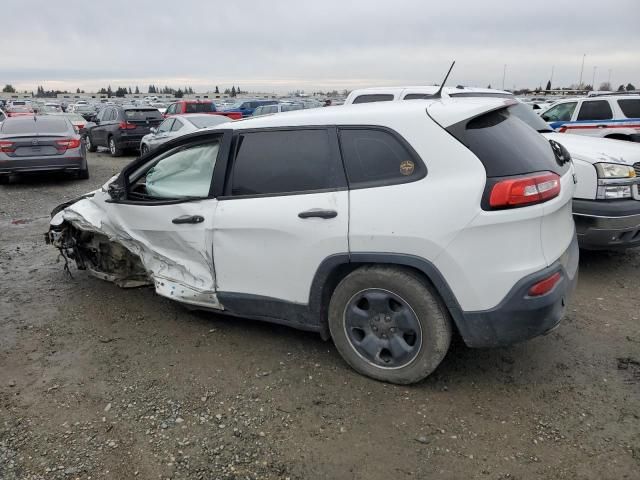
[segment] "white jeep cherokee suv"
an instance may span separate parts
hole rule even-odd
[[[578,250],[571,208],[574,183],[572,162],[558,155],[550,143],[509,112],[510,99],[472,99],[445,101],[398,102],[300,111],[242,121],[180,137],[135,160],[101,189],[55,208],[47,239],[82,269],[123,286],[153,285],[159,294],[197,308],[289,325],[331,337],[340,353],[354,369],[373,378],[396,383],[415,383],[430,374],[445,357],[454,329],[472,347],[507,345],[543,334],[558,325],[577,277]]]
[[[546,110],[539,112],[542,119],[546,121],[553,129],[561,133],[569,133],[597,137],[640,142],[640,94],[601,94],[585,98],[574,98],[561,100],[553,104]]]
[[[508,107],[510,112],[544,136],[566,148],[574,163],[578,181],[573,200],[573,210],[580,247],[589,250],[612,249],[623,249],[640,245],[640,144],[624,141],[555,132],[525,104],[518,102]],[[382,87],[353,90],[344,104],[423,99],[433,96],[439,87],[429,86],[411,87]],[[451,99],[484,98],[515,98],[510,92],[490,89],[461,87],[444,87],[444,94]]]

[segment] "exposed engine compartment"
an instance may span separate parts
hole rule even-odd
[[[65,221],[63,224],[50,230],[47,234],[47,242],[58,248],[65,261],[69,259],[74,260],[79,270],[87,270],[93,275],[106,281],[110,281],[123,288],[132,288],[149,285],[153,285],[153,281],[144,268],[140,259],[123,246],[118,243],[108,239],[105,235],[93,232],[80,230]]]

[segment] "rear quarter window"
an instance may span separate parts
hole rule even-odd
[[[618,100],[618,104],[622,111],[624,115],[628,118],[640,118],[640,99],[621,99],[623,100]]]
[[[355,128],[341,127],[339,134],[341,150],[350,188],[362,188],[391,185],[410,182],[423,178],[426,174],[426,168],[416,153],[396,134],[383,129],[367,128]]]
[[[600,100],[596,101],[584,101],[581,106],[578,115],[577,120],[606,120],[614,118],[609,102],[606,100]]]

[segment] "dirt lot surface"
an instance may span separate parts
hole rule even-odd
[[[426,381],[413,387],[398,387],[372,381],[349,370],[332,345],[315,335],[264,323],[191,312],[147,289],[124,290],[72,269],[73,279],[65,274],[56,251],[43,243],[51,208],[100,185],[132,158],[115,159],[103,153],[90,155],[91,179],[87,181],[45,177],[21,179],[0,187],[0,479],[128,479],[132,478],[257,479],[639,479],[640,471],[640,252],[582,254],[579,286],[565,321],[552,334],[507,349],[473,350],[455,344],[438,370]]]

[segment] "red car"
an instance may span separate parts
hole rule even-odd
[[[217,111],[215,104],[211,101],[187,100],[181,100],[169,105],[164,115],[165,118],[175,115],[184,114],[190,114],[194,113],[220,115],[226,116],[233,120],[237,120],[242,118],[242,114],[237,112],[221,112]]]

